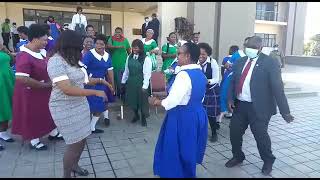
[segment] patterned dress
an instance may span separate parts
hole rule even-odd
[[[47,67],[49,76],[53,83],[53,86],[50,98],[49,106],[52,117],[59,131],[65,140],[66,144],[72,144],[78,142],[82,140],[91,134],[90,123],[90,111],[88,103],[86,97],[76,96],[69,96],[65,94],[59,89],[55,83],[64,80],[69,79],[72,85],[79,88],[84,88],[84,83],[88,83],[88,77],[84,68],[70,66],[60,55],[56,54],[50,58]]]
[[[20,81],[16,81],[15,88],[14,87],[13,107],[12,133],[21,135],[24,140],[29,140],[41,137],[47,134],[56,128],[51,116],[49,109],[49,99],[51,92],[51,88],[33,88],[29,87]],[[16,58],[16,76],[26,76],[42,82],[49,82],[50,80],[47,71],[47,62],[46,58],[45,60],[46,52],[43,48],[40,53],[34,52],[24,46],[22,46]]]

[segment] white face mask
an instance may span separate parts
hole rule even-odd
[[[245,54],[251,59],[256,58],[258,55],[259,50],[251,48],[245,48]]]
[[[275,51],[278,51],[278,48],[274,48]]]

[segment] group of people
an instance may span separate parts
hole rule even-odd
[[[175,32],[170,33],[160,51],[155,37],[155,29],[146,29],[144,38],[133,40],[131,45],[123,33],[123,28],[117,27],[111,37],[95,33],[93,25],[85,25],[85,36],[82,32],[83,23],[76,23],[75,29],[56,33],[57,37],[53,39],[52,27],[60,29],[50,16],[45,24],[32,24],[29,28],[22,26],[17,28],[21,41],[17,45],[17,53],[11,53],[1,46],[0,57],[0,110],[0,139],[9,142],[14,141],[7,132],[9,121],[12,120],[12,134],[22,135],[23,140],[29,141],[30,147],[36,150],[46,150],[47,146],[39,140],[48,134],[49,140],[63,140],[68,145],[63,159],[64,177],[71,177],[71,171],[85,177],[89,172],[78,165],[87,137],[92,133],[104,133],[95,126],[102,115],[105,125],[110,126],[108,104],[115,101],[116,96],[124,96],[124,102],[134,111],[133,124],[141,119],[141,125],[146,127],[149,114],[149,105],[164,107],[167,112],[155,147],[154,164],[154,174],[163,177],[196,177],[196,164],[202,163],[208,138],[208,122],[211,129],[211,142],[217,141],[217,133],[222,116],[229,112],[232,116],[230,124],[230,139],[232,146],[233,158],[226,163],[226,167],[232,167],[242,162],[246,158],[241,149],[243,135],[249,124],[255,137],[260,155],[264,162],[262,173],[270,174],[275,158],[271,150],[271,142],[267,130],[271,116],[275,114],[277,104],[283,117],[288,123],[293,120],[284,92],[279,63],[272,57],[262,53],[262,38],[255,36],[246,38],[242,50],[237,46],[230,46],[229,54],[223,61],[221,72],[217,61],[212,58],[212,48],[209,44],[199,41],[200,32],[179,40]],[[161,69],[167,82],[167,97],[161,100],[152,95],[150,80],[153,71],[158,69],[156,55],[162,55],[163,64]],[[79,17],[79,22],[84,21],[81,15],[82,9],[77,9]],[[0,144],[0,151],[5,148]]]

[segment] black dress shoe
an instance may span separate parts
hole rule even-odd
[[[233,158],[229,160],[225,165],[226,167],[230,168],[242,163],[244,161],[244,157],[243,159]]]
[[[108,127],[110,124],[110,119],[106,118],[104,118],[105,125]]]
[[[274,161],[272,162],[265,162],[263,165],[262,170],[262,174],[266,176],[270,175],[270,173],[271,173]]]
[[[98,129],[94,129],[96,130],[91,132],[96,134],[100,133],[104,133],[104,130]]]
[[[3,145],[0,145],[0,151],[1,151],[5,149]]]

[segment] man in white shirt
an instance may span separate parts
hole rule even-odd
[[[230,111],[233,111],[233,115],[230,124],[230,137],[232,148],[233,158],[224,165],[227,167],[233,167],[239,164],[246,158],[241,148],[243,139],[242,138],[248,126],[249,125],[257,143],[257,145],[261,158],[264,162],[262,169],[262,173],[265,175],[269,175],[272,170],[273,164],[276,158],[272,153],[271,146],[271,141],[267,131],[270,118],[277,113],[277,106],[279,107],[280,113],[287,123],[292,122],[294,118],[291,114],[285,94],[279,66],[277,61],[265,54],[261,53],[262,45],[262,39],[256,35],[248,39],[244,51],[246,55],[235,62],[233,66],[233,74],[229,89],[228,102]]]
[[[77,7],[77,14],[73,15],[72,21],[71,24],[71,29],[76,31],[80,33],[81,35],[85,36],[86,32],[85,33],[85,29],[87,25],[86,15],[85,17],[82,13],[83,10],[82,7]]]

